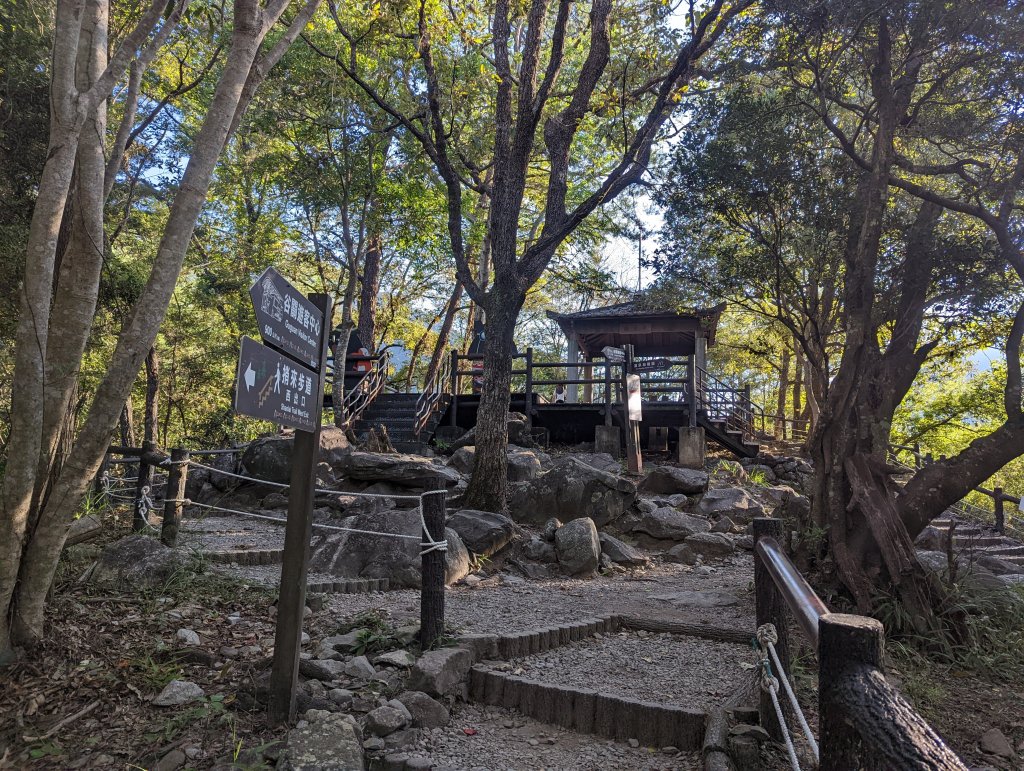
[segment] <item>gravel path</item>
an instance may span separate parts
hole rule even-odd
[[[436,769],[469,769],[473,771],[517,771],[521,769],[616,769],[644,771],[695,771],[701,768],[699,753],[664,752],[659,749],[638,747],[603,740],[538,722],[506,709],[459,703],[452,716],[452,723],[446,728],[431,732],[419,740],[419,749],[408,753],[429,755]]]
[[[549,683],[597,690],[602,693],[630,698],[642,694],[645,701],[673,704],[695,709],[707,709],[726,700],[751,676],[741,665],[744,661],[752,665],[757,660],[750,647],[686,636],[625,631],[615,634],[592,638],[537,655],[509,662],[508,666],[517,674]]]
[[[264,520],[227,515],[184,520],[179,531],[179,542],[182,548],[199,550],[205,552],[233,550],[261,550],[282,549],[284,541],[284,527]],[[284,516],[279,512],[265,512],[269,516]]]

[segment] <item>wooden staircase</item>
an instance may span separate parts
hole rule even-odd
[[[420,403],[421,394],[391,393],[380,393],[362,412],[352,427],[358,436],[363,436],[373,427],[383,425],[396,449],[403,452],[422,452],[433,436],[450,399],[446,394],[438,400],[437,408],[432,411],[418,434],[416,433],[417,413]]]
[[[701,410],[697,418],[698,425],[704,428],[706,436],[739,457],[752,458],[757,456],[761,448],[759,444],[753,440],[751,433],[738,428],[732,428],[726,419],[713,419]]]

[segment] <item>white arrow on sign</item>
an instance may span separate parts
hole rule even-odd
[[[254,386],[256,377],[255,372],[252,368],[251,363],[249,363],[244,374],[244,378],[246,386],[248,392]]]

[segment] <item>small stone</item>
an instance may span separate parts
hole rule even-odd
[[[554,517],[547,520],[544,525],[542,535],[543,539],[548,542],[554,542],[555,538],[555,532],[564,525],[562,522]]]
[[[638,748],[640,743],[639,742],[636,738],[630,738],[628,741],[629,746],[633,748]]]
[[[347,669],[346,665],[338,661],[327,659],[322,660],[312,659],[305,659],[300,660],[299,669],[300,673],[305,677],[328,682],[337,679],[343,674],[347,673]]]
[[[668,755],[674,755],[678,753],[679,749],[674,746],[666,746],[661,748],[661,753]]]
[[[309,644],[311,639],[309,634],[305,632],[301,632],[300,645],[305,646]]]
[[[447,707],[425,693],[417,691],[407,691],[397,696],[397,701],[403,704],[411,715],[412,723],[415,727],[431,729],[443,727],[450,722],[450,712]]]
[[[185,645],[192,646],[198,646],[201,644],[201,640],[197,632],[191,629],[181,628],[177,630],[175,637],[178,641]]]
[[[412,669],[408,683],[408,689],[422,691],[430,695],[445,695],[454,692],[467,676],[473,663],[472,654],[467,650],[460,648],[444,648],[424,653],[417,661]]]
[[[176,749],[163,756],[154,767],[152,771],[175,771],[185,765],[187,761],[187,756],[182,750]]]
[[[350,676],[365,680],[372,678],[376,671],[374,667],[365,656],[356,656],[344,666],[344,673]]]
[[[981,738],[980,745],[983,752],[1005,758],[1013,758],[1015,754],[1006,736],[998,728],[992,728],[985,732]]]
[[[228,616],[227,620],[230,625],[235,625],[241,622],[241,618],[240,614],[235,613]]]
[[[363,742],[364,749],[371,752],[380,751],[385,748],[385,744],[384,740],[378,737],[371,737]]]
[[[527,741],[530,746],[535,746],[533,747],[539,746],[539,741],[536,739],[532,739],[532,738]]]
[[[412,654],[405,650],[401,649],[381,654],[374,659],[374,664],[407,668],[413,666],[416,660]]]
[[[236,659],[239,655],[239,649],[232,647],[227,646],[219,648],[219,654],[222,658],[229,659]]]
[[[331,700],[334,703],[340,706],[345,706],[352,703],[353,699],[353,693],[349,690],[340,688],[336,688],[329,691],[327,695]]]
[[[505,720],[503,723],[503,727],[507,729],[512,729],[516,726],[515,725],[514,721],[510,720]]]
[[[469,587],[473,587],[479,584],[483,580],[478,576],[472,574],[465,577],[462,582],[465,585]]]
[[[770,741],[771,737],[763,727],[747,724],[738,724],[730,728],[730,735],[735,736],[748,736],[753,738],[762,743]]]
[[[410,722],[408,709],[402,711],[391,706],[383,706],[369,712],[366,717],[366,730],[378,736],[387,736],[402,728]]]
[[[359,643],[359,632],[362,630],[355,630],[348,633],[325,638],[318,643],[318,653],[321,658],[333,658],[333,654],[337,652],[346,653],[352,652],[356,648]]]
[[[205,693],[201,687],[193,682],[181,680],[171,680],[151,703],[156,706],[178,706],[198,700],[204,697]]]
[[[430,771],[433,767],[433,763],[430,758],[419,756],[411,756],[406,762],[405,767],[406,771]]]
[[[189,746],[184,749],[184,753],[189,760],[195,760],[199,759],[203,756],[203,752],[201,747],[193,746]]]

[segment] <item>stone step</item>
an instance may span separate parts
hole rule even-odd
[[[1002,545],[1002,538],[995,536],[962,536],[954,535],[953,544],[956,547],[969,547],[977,549],[984,549],[988,547]]]
[[[1024,557],[1024,545],[1015,545],[1013,546],[998,547],[989,551],[993,556],[998,556],[1002,558],[1013,557]]]

